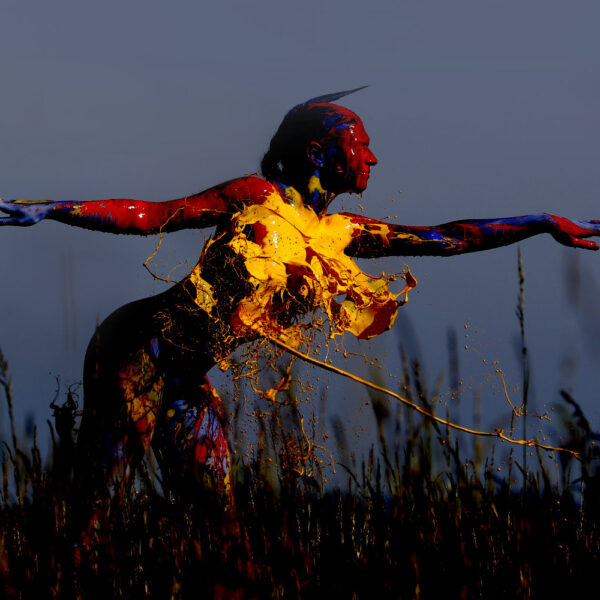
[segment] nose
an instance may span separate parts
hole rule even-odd
[[[368,149],[368,153],[365,161],[368,165],[373,166],[377,164],[378,163],[378,159],[370,149]]]

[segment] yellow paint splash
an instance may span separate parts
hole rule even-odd
[[[302,340],[303,324],[282,325],[286,305],[283,299],[292,295],[297,301],[313,310],[321,306],[330,319],[330,337],[349,331],[359,338],[371,338],[390,328],[395,320],[398,306],[406,301],[408,293],[417,283],[408,269],[399,276],[405,280],[405,287],[399,293],[392,293],[387,285],[398,277],[392,275],[371,276],[363,272],[343,250],[351,243],[354,226],[348,216],[336,214],[319,216],[311,209],[301,203],[289,204],[278,193],[272,192],[262,203],[247,206],[232,217],[234,236],[227,244],[238,254],[243,257],[253,291],[239,302],[232,315],[232,326],[237,336],[257,332],[270,337],[275,335],[288,344],[296,347]]]

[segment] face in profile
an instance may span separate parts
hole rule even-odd
[[[324,188],[337,194],[348,192],[353,193],[362,193],[367,187],[371,167],[378,163],[376,157],[369,147],[370,139],[365,130],[362,122],[358,116],[354,115],[353,120],[332,131],[330,138],[321,144],[322,154],[322,165],[320,169],[321,181]]]

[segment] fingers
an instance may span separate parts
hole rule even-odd
[[[583,239],[574,237],[569,235],[569,242],[564,244],[573,247],[592,250],[598,250],[599,248],[598,244],[591,240]]]
[[[9,225],[24,226],[33,224],[35,221],[28,212],[23,209],[18,200],[8,200],[0,199],[0,226],[5,225]],[[2,213],[9,215],[10,216],[3,216]]]
[[[573,223],[582,229],[586,230],[586,235],[600,235],[600,220],[574,220]]]
[[[24,225],[23,220],[17,217],[0,217],[0,226],[7,225]]]
[[[0,211],[9,215],[18,214],[21,212],[20,209],[15,206],[12,201],[6,201],[3,197],[0,201]],[[19,217],[8,217],[2,216],[2,213],[0,213],[0,225],[13,225],[18,224]]]
[[[582,242],[580,247],[587,249],[593,250],[595,251],[599,249],[599,247],[597,243],[590,240],[581,240],[581,243]]]
[[[6,213],[11,214],[22,214],[22,207],[19,205],[17,200],[10,200],[0,199],[0,210]]]

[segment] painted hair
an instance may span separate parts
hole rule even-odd
[[[328,94],[311,99],[292,108],[285,116],[275,134],[272,138],[267,152],[261,162],[261,172],[266,179],[284,181],[310,168],[310,163],[306,151],[308,145],[311,141],[322,142],[334,135],[336,129],[341,129],[356,122],[357,116],[351,111],[332,102],[367,86],[363,86],[355,89]]]

